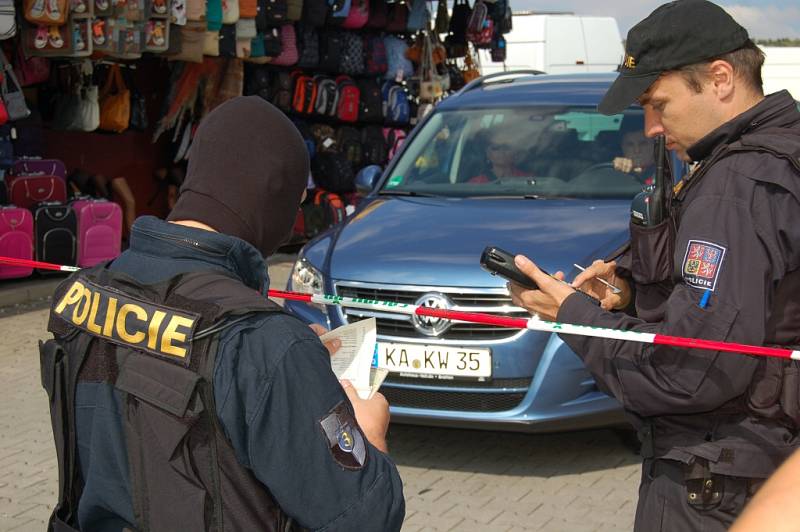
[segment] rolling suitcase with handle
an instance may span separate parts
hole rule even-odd
[[[122,212],[120,206],[107,200],[81,199],[72,202],[72,207],[77,217],[77,243],[78,247],[77,260],[77,265],[81,267],[89,267],[106,260],[114,259],[120,254],[122,230]]]
[[[33,219],[31,213],[25,209],[13,206],[0,207],[0,256],[30,260],[33,259]],[[0,265],[0,279],[22,278],[32,274],[33,269],[29,267],[6,266]]]
[[[60,203],[45,203],[38,206],[34,213],[35,245],[36,259],[40,261],[63,265],[77,265],[77,218],[72,206]],[[48,270],[37,270],[41,273],[52,273]]]

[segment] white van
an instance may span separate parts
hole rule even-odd
[[[800,47],[773,47],[761,46],[766,56],[762,72],[764,93],[769,94],[784,89],[789,90],[795,100],[800,100]]]
[[[510,70],[529,69],[539,70],[551,74],[578,72],[610,72],[616,70],[624,55],[622,40],[616,20],[612,17],[590,16],[579,16],[569,13],[545,14],[523,11],[513,12],[513,30],[505,36],[507,44],[507,57],[504,63],[493,63],[488,50],[479,50],[479,56],[482,75]]]

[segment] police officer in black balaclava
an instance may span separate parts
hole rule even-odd
[[[269,282],[264,257],[274,252],[290,230],[306,186],[309,164],[303,139],[287,117],[259,97],[236,97],[208,113],[196,132],[181,195],[167,222],[148,216],[136,220],[129,249],[109,265],[101,265],[72,275],[56,291],[49,327],[55,338],[42,345],[43,382],[50,396],[62,489],[51,523],[65,530],[290,530],[301,529],[399,531],[405,512],[400,476],[387,454],[388,405],[381,395],[362,401],[347,383],[340,384],[331,370],[330,355],[312,330],[265,298]]]

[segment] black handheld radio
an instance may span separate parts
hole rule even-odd
[[[656,168],[653,184],[646,187],[633,198],[631,205],[631,221],[635,224],[642,226],[655,226],[662,222],[669,214],[669,201],[671,197],[672,177],[668,160],[665,137],[661,135],[657,137],[655,150]]]

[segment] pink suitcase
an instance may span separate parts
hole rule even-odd
[[[40,174],[31,175],[25,175],[7,176],[8,194],[10,203],[16,206],[24,208],[32,208],[35,204],[45,202],[66,202],[66,183],[60,176]]]
[[[0,207],[0,256],[33,260],[33,218],[31,212],[22,208],[10,206],[8,207]],[[18,278],[30,276],[34,268],[9,266],[0,266],[0,279]]]
[[[122,230],[122,211],[118,204],[105,200],[84,199],[74,201],[71,205],[77,216],[78,224],[78,245],[77,264],[81,267],[88,267],[115,258],[120,254]]]

